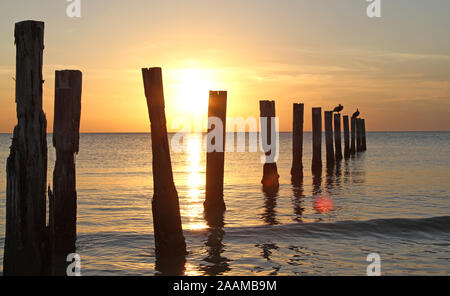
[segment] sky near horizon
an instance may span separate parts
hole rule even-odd
[[[230,0],[226,1],[200,0],[193,1],[113,0],[81,0],[81,18],[66,17],[66,8],[69,3],[64,0],[1,0],[0,6],[0,133],[11,133],[16,122],[14,78],[15,72],[14,22],[30,19],[45,21],[44,80],[44,110],[47,115],[49,133],[53,127],[54,71],[64,69],[80,69],[83,73],[81,132],[147,132],[150,128],[140,68],[158,66],[163,68],[164,90],[169,131],[178,131],[173,122],[182,118],[198,121],[207,115],[208,90],[228,90],[228,117],[259,117],[259,99],[275,100],[281,131],[290,131],[292,124],[292,102],[305,102],[305,130],[311,130],[311,107],[320,107],[327,110],[341,103],[345,107],[343,114],[352,114],[358,106],[368,129],[374,131],[424,130],[450,130],[450,0],[382,0],[382,18],[368,18],[365,11],[369,3],[364,0]]]

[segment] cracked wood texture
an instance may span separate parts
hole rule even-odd
[[[44,41],[44,22],[25,21],[15,24],[16,64],[16,98],[18,123],[14,130],[10,154],[7,160],[6,218],[6,228],[4,258],[4,275],[41,275],[46,273],[48,259],[46,227],[46,186],[47,162],[46,117],[42,109],[42,72]]]

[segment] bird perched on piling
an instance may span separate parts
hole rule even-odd
[[[344,108],[340,103],[339,106],[335,107],[333,111],[334,112],[340,113]]]
[[[360,112],[358,108],[357,110],[352,116],[352,118],[357,118],[360,114]]]

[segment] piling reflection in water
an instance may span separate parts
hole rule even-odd
[[[322,181],[322,177],[321,173],[316,173],[314,174],[313,175],[313,186],[312,195],[315,196],[319,195],[322,191],[321,189]]]
[[[272,243],[266,243],[262,244],[254,245],[262,250],[261,255],[262,257],[268,261],[272,261],[273,252],[279,250],[279,248],[276,244]],[[281,268],[281,266],[279,265],[274,265],[276,266],[272,266],[273,271],[268,275],[270,276],[276,276]]]
[[[342,189],[342,161],[336,164],[335,181],[336,193],[334,194],[339,194]]]
[[[278,192],[278,188],[274,189],[263,188],[264,196],[264,211],[261,217],[265,224],[270,225],[276,225],[280,224],[276,217],[277,215],[276,209],[277,203],[277,197],[279,196]]]
[[[224,224],[224,213],[218,214],[217,212],[211,213],[205,212],[205,218],[209,227],[207,234],[207,238],[205,242],[206,249],[208,255],[203,260],[207,264],[200,264],[199,269],[205,273],[205,275],[214,276],[220,275],[230,270],[229,263],[230,260],[227,258],[222,256],[225,246],[223,243],[223,239],[226,232],[223,230]]]
[[[334,180],[335,166],[333,165],[329,165],[331,166],[327,166],[326,173],[326,182],[325,186],[326,192],[330,194],[333,192],[334,184]]]
[[[297,222],[302,222],[302,216],[305,209],[302,204],[305,197],[304,193],[303,182],[303,175],[300,177],[292,180],[293,197],[292,201],[294,210],[294,214],[295,216],[293,220]]]

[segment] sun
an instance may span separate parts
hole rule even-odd
[[[207,114],[209,94],[209,90],[214,90],[214,84],[207,70],[201,69],[181,69],[174,72],[175,85],[173,87],[175,101],[179,108],[188,113],[198,115],[202,115]]]

